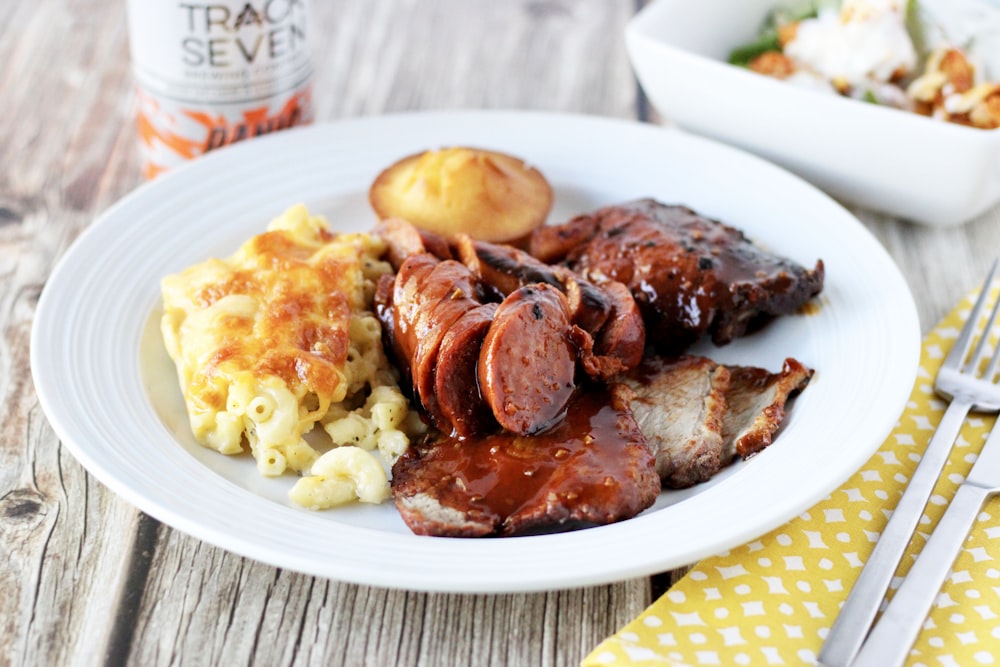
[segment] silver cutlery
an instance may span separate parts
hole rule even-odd
[[[996,260],[993,265],[970,315],[936,377],[935,392],[951,401],[946,411],[878,541],[830,630],[818,657],[819,666],[828,667],[846,667],[852,664],[866,638],[898,565],[902,558],[964,421],[970,411],[1000,412],[1000,385],[994,379],[1000,357],[1000,345],[990,361],[986,373],[979,374],[989,346],[989,334],[996,325],[1000,311],[1000,299],[996,302],[985,323],[981,323],[982,315],[997,277],[1000,260]],[[973,490],[963,493],[974,503]],[[976,345],[971,358],[968,353],[975,341]],[[890,663],[872,662],[880,667]],[[892,633],[887,624],[884,634]]]
[[[980,453],[969,475],[962,483],[906,577],[865,642],[853,667],[890,667],[903,664],[941,588],[985,501],[1000,490],[1000,428],[995,427]]]

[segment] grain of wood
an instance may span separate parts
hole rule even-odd
[[[953,308],[956,302],[969,291],[981,284],[995,258],[1000,255],[1000,207],[993,209],[966,225],[957,228],[937,229],[899,221],[890,217],[858,209],[853,210],[886,248],[895,261],[915,296],[922,332],[926,333]]]
[[[114,616],[137,513],[89,476],[61,447],[40,410],[30,379],[29,335],[36,304],[52,266],[97,212],[130,188],[135,180],[100,178],[109,173],[124,118],[124,68],[104,67],[106,62],[121,58],[124,34],[120,18],[107,11],[72,13],[60,2],[4,3],[0,44],[0,92],[7,121],[0,132],[0,382],[3,415],[0,430],[0,560],[7,564],[0,572],[0,665],[98,664],[103,658],[109,618]],[[105,34],[106,40],[74,39],[74,35]]]
[[[241,665],[320,665],[325,664],[392,665],[552,665],[575,664],[583,654],[649,604],[648,585],[644,578],[611,585],[539,594],[475,595],[417,593],[335,582],[283,571],[244,559],[165,529],[151,566],[129,664]]]
[[[632,2],[618,0],[489,2],[485,0],[405,0],[396,2],[336,3],[323,7],[317,22],[321,46],[317,61],[317,89],[315,95],[318,116],[323,119],[422,109],[484,108],[546,109],[635,118],[637,90],[625,53],[622,31],[634,8]]]

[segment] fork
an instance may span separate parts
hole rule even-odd
[[[831,628],[818,657],[818,664],[823,667],[846,667],[851,664],[863,644],[898,566],[921,517],[925,506],[948,458],[952,446],[970,410],[993,413],[1000,411],[1000,386],[993,379],[1000,356],[1000,346],[989,363],[989,375],[980,375],[979,370],[987,353],[989,333],[995,326],[1000,315],[1000,299],[996,302],[986,324],[980,327],[980,320],[1000,267],[999,258],[994,263],[982,287],[973,309],[937,375],[935,382],[935,392],[950,400],[948,407],[877,543]],[[968,353],[977,336],[979,340],[970,358]],[[891,632],[887,623],[885,633]],[[879,662],[878,667],[888,664]]]

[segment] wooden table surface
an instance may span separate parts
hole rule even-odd
[[[61,445],[38,405],[29,368],[29,337],[38,297],[60,256],[97,215],[141,183],[134,127],[124,2],[93,0],[7,0],[0,4],[0,295],[0,430],[0,619],[0,666],[105,664],[264,665],[338,664],[401,665],[576,665],[598,642],[634,617],[670,583],[670,574],[575,590],[503,595],[424,594],[354,585],[300,575],[238,557],[180,533],[143,514],[96,482]],[[419,109],[510,108],[576,112],[657,122],[630,70],[623,41],[623,27],[643,3],[639,0],[317,0],[314,4],[317,121]],[[854,211],[894,257],[914,292],[924,333],[983,277],[1000,244],[1000,211],[995,210],[962,227],[939,231],[858,209]],[[943,156],[914,156],[931,162]]]

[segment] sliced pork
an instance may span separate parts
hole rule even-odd
[[[760,368],[730,366],[730,386],[726,394],[727,412],[723,425],[724,457],[730,459],[738,456],[746,459],[770,445],[775,433],[784,419],[786,402],[792,396],[802,391],[811,379],[814,372],[793,358],[785,359],[782,370],[778,373],[772,373]]]
[[[657,471],[666,487],[684,488],[709,479],[730,461],[723,459],[723,424],[727,408],[725,395],[730,383],[730,370],[708,359],[699,357],[684,357],[676,360],[649,359],[625,382],[635,393],[631,406],[638,424],[655,456]]]
[[[564,421],[545,433],[529,437],[503,432],[470,441],[441,436],[427,443],[414,445],[393,465],[392,495],[403,519],[413,532],[424,535],[473,537],[562,531],[629,519],[653,504],[661,488],[653,463],[653,457],[629,409],[627,389],[620,385],[575,394]]]
[[[759,368],[719,364],[705,357],[686,356],[672,359],[649,358],[624,381],[634,393],[631,405],[640,429],[646,437],[656,460],[656,467],[666,488],[684,488],[708,480],[737,458],[749,458],[769,445],[783,420],[787,400],[805,388],[814,372],[794,359],[786,359],[780,372],[775,373]]]

